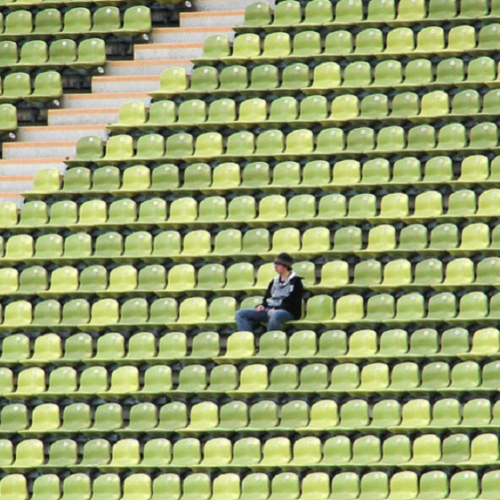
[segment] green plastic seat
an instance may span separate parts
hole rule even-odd
[[[168,497],[175,498],[179,498],[181,494],[181,482],[178,474],[171,473],[165,473],[161,474],[154,479],[152,487],[152,498],[157,500],[166,495]]]
[[[19,272],[14,268],[4,268],[0,270],[0,277],[1,281],[0,290],[3,296],[17,291],[19,286]]]
[[[313,57],[320,54],[322,50],[320,34],[315,31],[304,31],[299,33],[294,37],[293,42],[293,50],[292,55],[298,57]]]
[[[28,411],[24,404],[16,403],[14,404],[6,404],[2,410],[1,415],[0,432],[3,434],[12,434],[25,429],[29,426]]]
[[[388,107],[388,98],[382,94],[375,94],[367,96],[362,100],[361,105],[361,116],[369,118],[381,118],[388,115],[389,112]],[[379,137],[380,140],[380,134]]]
[[[462,60],[457,58],[450,58],[439,63],[436,70],[436,82],[441,83],[454,83],[463,81],[465,77],[465,70],[464,65]]]
[[[220,72],[219,77],[220,83],[219,90],[229,92],[240,91],[245,89],[249,86],[248,79],[248,71],[246,67],[242,66],[234,65],[236,66],[230,66],[225,68]]]
[[[266,91],[270,91],[278,87],[279,83],[278,68],[270,64],[263,64],[265,65],[256,66],[252,71],[250,77],[250,84],[248,88],[251,90]]]
[[[253,3],[246,7],[245,12],[245,26],[252,27],[258,27],[265,26],[271,23],[272,18],[270,6],[264,2],[257,2]]]
[[[497,126],[493,123],[489,122],[476,125],[470,130],[470,137],[469,148],[486,149],[492,148],[496,147],[498,139],[496,135],[497,133]]]
[[[494,46],[498,38],[498,23],[493,23],[481,28],[479,35],[479,47],[488,49]],[[492,5],[492,11],[495,10]]]
[[[423,1],[402,0],[398,6],[398,12],[397,19],[404,21],[414,21],[423,19],[426,17],[425,4]]]
[[[261,51],[261,42],[259,36],[253,33],[247,33],[236,36],[233,42],[233,48],[231,56],[226,59],[236,62],[243,62],[247,59],[251,59],[260,55]]]
[[[403,28],[392,29],[387,35],[386,40],[386,44],[385,53],[410,53],[414,51],[415,47],[414,32],[409,28]]]
[[[304,16],[303,25],[312,25],[314,26],[328,23],[332,21],[333,17],[333,8],[330,2],[328,2],[321,0],[313,0],[306,5]]]
[[[48,61],[50,65],[64,66],[68,65],[68,66],[75,62],[77,58],[78,48],[76,42],[72,40],[68,39],[64,39],[60,40],[57,40],[50,45],[49,50],[49,56]]]
[[[76,68],[82,68],[87,69],[97,67],[103,67],[106,63],[105,41],[98,38],[87,38],[79,44],[77,61],[71,65]]]
[[[375,147],[375,135],[373,129],[366,127],[351,130],[347,137],[347,144],[346,149],[355,152],[363,152],[373,150]]]
[[[302,13],[300,3],[297,1],[292,0],[279,4],[275,7],[272,25],[277,26],[292,26],[296,24],[300,24],[302,19]]]
[[[431,297],[428,304],[428,318],[433,319],[444,319],[451,318],[455,317],[457,312],[457,308],[455,296],[449,293],[441,293],[443,294],[438,294]]]
[[[358,54],[362,54],[371,55],[377,53],[383,52],[384,46],[383,36],[382,31],[376,28],[368,28],[361,31],[357,34],[355,42],[355,48],[354,53]]]
[[[285,147],[285,137],[283,133],[279,130],[271,130],[264,132],[257,137],[255,154],[259,155],[263,155],[267,156],[282,153]]]
[[[366,62],[354,62],[347,65],[344,70],[343,74],[343,78],[342,87],[356,88],[361,87],[365,87],[371,85],[372,81],[372,72],[370,64]]]
[[[77,8],[72,8],[65,13],[64,18],[64,25],[62,31],[63,33],[72,34],[77,34],[86,33],[90,32],[92,25],[91,13],[89,9],[82,7],[75,7]]]
[[[18,60],[18,49],[16,43],[13,41],[5,41],[1,43],[2,52],[2,56],[0,56],[0,62],[2,66],[15,65]]]
[[[310,92],[318,93],[327,92],[329,89],[338,87],[341,82],[341,73],[340,66],[336,63],[321,63],[314,68],[313,74],[312,83],[307,90],[308,94]]]
[[[160,88],[159,93],[163,95],[170,95],[175,94],[178,92],[186,91],[188,88],[188,80],[185,68],[177,67],[169,68],[162,71],[160,75]]]
[[[406,117],[411,116],[418,115],[420,112],[419,99],[418,95],[412,92],[403,92],[395,96],[392,103],[392,116]]]
[[[191,77],[189,91],[196,94],[200,93],[202,94],[217,89],[219,85],[218,74],[217,70],[214,68],[205,66],[194,68]],[[172,90],[171,94],[174,95],[177,93]],[[172,113],[175,113],[175,107],[173,107]]]
[[[9,368],[5,368],[0,370],[0,376],[4,385],[5,389],[4,390],[4,394],[9,394],[13,393],[15,388],[14,383],[14,378],[12,370],[9,369]],[[27,421],[26,424],[26,428],[28,424],[28,422]]]
[[[48,208],[45,202],[41,201],[34,201],[32,202],[28,202],[23,205],[20,211],[19,218],[18,227],[34,227],[41,226],[45,225],[48,221]]]
[[[298,104],[295,98],[289,97],[281,97],[272,102],[270,108],[269,121],[276,121],[280,122],[295,121],[298,115]]]
[[[3,92],[2,97],[16,100],[24,98],[28,98],[32,93],[32,89],[30,77],[28,73],[12,73],[4,77],[2,84],[3,86]]]
[[[291,54],[292,46],[291,38],[289,34],[285,32],[274,32],[266,35],[263,42],[263,46],[262,55],[255,59],[270,60],[281,59]]]
[[[163,100],[152,103],[149,109],[149,115],[147,121],[144,123],[149,126],[159,127],[168,126],[169,124],[173,124],[176,120],[176,106],[174,102],[169,100]]]
[[[431,471],[423,474],[420,478],[420,495],[424,498],[431,500],[437,498],[441,498],[449,494],[449,477],[442,471]]]
[[[28,486],[27,481],[24,475],[15,473],[4,476],[0,482],[0,493],[8,498],[10,497],[14,500],[19,500],[23,499],[28,498]]]
[[[95,478],[93,482],[92,487],[92,498],[95,500],[103,500],[107,498],[111,500],[118,500],[121,496],[121,488],[120,479],[117,474],[103,474]]]
[[[4,32],[12,36],[16,36],[16,37],[31,33],[33,29],[33,24],[32,13],[28,10],[18,10],[11,13],[7,15],[5,19],[5,23]]]
[[[495,65],[493,60],[489,57],[483,56],[485,57],[479,57],[470,61],[467,68],[467,76],[466,81],[472,84],[476,84],[479,82],[489,82],[495,80],[496,76],[496,70]]]
[[[232,122],[236,121],[236,105],[233,99],[221,99],[216,101],[215,101],[210,105],[209,112],[207,119],[208,122],[217,123],[223,123]]]
[[[203,50],[203,58],[217,59],[229,56],[231,51],[228,37],[224,35],[214,35],[209,37],[204,41]]]
[[[470,27],[471,26],[457,26],[451,29],[448,35],[448,40],[447,51],[453,51],[462,52],[468,50],[474,49],[476,46],[476,41],[475,30]]]
[[[181,439],[174,444],[173,449],[172,464],[187,466],[196,464],[201,461],[201,446],[198,439],[189,438],[185,439]],[[193,476],[188,476],[184,483],[184,490],[185,494],[191,487],[193,494],[198,488],[198,492],[203,486],[203,484],[193,482]],[[189,485],[189,481],[190,477],[193,484]],[[209,479],[207,485],[210,485]]]
[[[151,12],[149,8],[144,6],[134,6],[126,9],[123,16],[123,23],[121,28],[117,32],[121,34],[131,36],[141,34],[145,34],[150,32],[152,23],[151,18]]]
[[[353,35],[349,31],[343,30],[337,30],[328,34],[325,38],[324,54],[331,55],[346,55],[352,53],[354,49],[354,42]]]
[[[121,25],[120,12],[118,8],[114,6],[99,7],[93,14],[92,25],[91,32],[104,32],[102,33],[112,32],[120,29]]]

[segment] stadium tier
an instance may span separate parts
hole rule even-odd
[[[500,500],[500,145],[499,140],[500,86],[500,0],[174,0],[126,2],[122,0],[2,0],[0,7],[0,244],[0,500]],[[288,277],[299,275],[305,288],[300,315],[290,314],[277,330],[255,321],[253,332],[241,327],[242,310],[270,312],[282,306]]]

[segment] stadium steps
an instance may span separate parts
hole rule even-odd
[[[132,100],[139,100],[148,105],[151,101],[147,93],[157,89],[161,71],[170,66],[181,66],[191,71],[192,65],[191,60],[201,55],[204,39],[219,32],[231,37],[231,27],[243,22],[244,14],[241,1],[236,7],[232,0],[197,0],[193,2],[195,11],[180,14],[180,28],[154,28],[149,44],[134,46],[134,61],[112,61],[107,64],[105,76],[92,77],[91,94],[64,94],[61,109],[49,110],[47,126],[29,127],[19,127],[17,142],[3,144],[3,158],[0,162],[0,180],[6,182],[4,191],[16,193],[30,189],[32,185],[32,175],[40,168],[56,167],[63,173],[65,167],[64,160],[74,155],[77,139],[86,135],[107,136],[106,125],[115,122],[121,105]]]

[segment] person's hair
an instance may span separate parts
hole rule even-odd
[[[288,253],[284,252],[278,254],[274,260],[275,263],[285,266],[288,270],[291,270],[293,265],[294,260],[293,259]]]

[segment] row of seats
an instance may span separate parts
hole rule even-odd
[[[81,6],[86,7],[90,5],[91,7],[114,6],[121,5],[126,7],[126,3],[121,0],[115,0],[111,1],[107,0],[69,0],[64,2],[60,0],[1,0],[0,5],[5,10],[15,10],[24,9],[35,10],[39,9],[42,10],[53,7],[59,10],[64,11],[67,7],[71,8]],[[175,9],[174,5],[179,3],[183,0],[162,0],[159,4],[163,6],[167,12],[171,12]],[[144,4],[149,2],[140,2]]]
[[[116,296],[156,294],[160,296],[165,295],[208,293],[212,291],[222,293],[264,292],[275,274],[272,263],[260,265],[257,269],[250,263],[243,262],[225,266],[218,263],[205,264],[197,270],[192,264],[180,264],[172,266],[168,271],[162,265],[156,264],[139,269],[131,265],[118,266],[109,271],[102,265],[89,266],[81,269],[70,266],[57,267],[50,273],[42,266],[27,267],[20,272],[12,267],[0,268],[0,294],[6,296],[27,296],[38,295],[42,297],[81,295]],[[413,265],[406,259],[395,259],[382,266],[380,261],[370,259],[351,266],[346,261],[335,260],[316,267],[312,262],[297,262],[293,268],[303,279],[303,283],[310,291],[349,290],[362,290],[367,288],[378,291],[394,291],[400,289],[418,289],[455,290],[477,288],[500,287],[500,282],[496,274],[500,264],[499,257],[483,258],[477,265],[470,258],[459,258],[448,262],[445,267],[441,261],[435,258],[425,259]],[[321,276],[318,283],[316,277],[320,272]]]
[[[305,326],[321,324],[326,326],[345,325],[355,322],[359,325],[381,323],[391,325],[403,325],[415,322],[420,325],[441,323],[456,324],[460,325],[480,323],[494,324],[494,318],[499,316],[500,296],[493,295],[490,300],[484,292],[475,291],[467,293],[460,298],[449,292],[444,292],[433,295],[425,299],[421,293],[413,292],[400,296],[397,300],[393,295],[387,294],[372,295],[366,302],[361,295],[349,294],[337,299],[334,307],[334,300],[331,296],[323,295],[317,295],[309,299],[306,306],[306,314],[304,318],[293,323],[296,325]]]
[[[80,329],[84,331],[98,331],[112,327],[126,330],[143,327],[148,328],[168,328],[175,329],[182,328],[191,329],[199,327],[212,328],[234,324],[235,313],[237,304],[233,297],[217,297],[209,305],[204,297],[186,299],[180,305],[174,298],[157,299],[149,303],[143,298],[129,299],[122,307],[116,299],[102,299],[91,305],[86,299],[74,299],[63,304],[53,298],[34,304],[25,300],[13,301],[5,306],[4,320],[0,327],[4,331],[11,332],[21,330],[65,330]],[[241,302],[241,308],[254,307],[262,302],[262,297],[249,297]]]
[[[457,220],[462,218],[470,220],[488,220],[500,215],[498,204],[500,197],[500,190],[495,188],[483,192],[479,196],[471,189],[457,190],[445,198],[438,190],[424,191],[413,198],[402,192],[392,193],[379,197],[371,193],[358,194],[348,199],[343,194],[331,194],[320,197],[309,194],[298,194],[288,199],[282,195],[273,194],[257,200],[251,195],[237,196],[229,202],[222,196],[208,196],[198,203],[195,198],[183,197],[175,199],[168,208],[165,201],[153,198],[140,204],[129,198],[123,198],[107,204],[104,200],[89,200],[80,205],[70,200],[60,201],[48,207],[44,201],[32,201],[23,205],[19,213],[5,203],[0,213],[7,215],[1,222],[0,226],[17,230],[50,225],[54,228],[63,227],[78,229],[84,227],[112,227],[140,224],[153,225],[156,220],[158,227],[207,227],[222,224],[235,226],[244,225],[266,227],[279,223],[300,224],[336,223],[344,225],[366,220],[375,223],[395,221],[416,222],[427,222],[431,219],[440,222]]]
[[[342,470],[384,467],[397,467],[420,470],[430,467],[449,467],[457,465],[462,468],[477,468],[499,460],[499,440],[494,433],[476,435],[471,441],[466,434],[454,434],[442,439],[432,434],[425,434],[412,440],[406,436],[395,436],[382,440],[378,436],[370,435],[351,440],[346,436],[331,437],[323,442],[320,438],[311,436],[300,438],[294,442],[285,437],[273,437],[262,442],[257,438],[242,438],[233,443],[227,438],[221,437],[210,439],[203,444],[196,438],[181,439],[172,444],[169,440],[162,438],[149,440],[143,446],[138,439],[128,438],[119,440],[111,446],[106,439],[95,439],[81,445],[83,457],[79,458],[79,446],[77,442],[68,438],[54,441],[45,453],[43,440],[29,439],[21,441],[14,447],[10,440],[0,440],[0,468],[6,472],[13,472],[45,469],[55,471],[64,469],[90,471],[97,469],[104,471],[142,470],[146,471],[163,470],[235,470],[274,471],[329,470],[341,467]],[[476,484],[478,479],[471,470],[463,473],[464,487],[468,483]]]
[[[364,189],[368,190],[381,186],[385,188],[450,185],[454,187],[470,186],[479,183],[486,187],[490,183],[498,183],[500,179],[500,157],[495,157],[490,161],[485,155],[472,155],[464,158],[460,164],[454,164],[450,157],[434,157],[425,162],[415,157],[403,157],[393,163],[382,157],[362,162],[355,160],[344,160],[332,163],[322,160],[309,162],[302,166],[298,162],[288,161],[271,166],[265,162],[255,162],[242,165],[232,162],[225,162],[213,167],[205,163],[191,164],[180,170],[178,166],[171,164],[164,164],[151,169],[143,165],[135,165],[122,170],[112,165],[97,168],[93,171],[85,167],[69,168],[62,179],[57,169],[41,169],[35,172],[33,190],[24,194],[28,198],[43,198],[47,196],[70,198],[74,196],[111,193],[116,196],[152,192],[173,192],[177,195],[200,192],[205,194],[231,192],[263,192],[284,189],[295,191],[321,190]]]
[[[161,161],[167,159],[191,162],[224,159],[234,160],[274,158],[280,160],[303,158],[320,159],[330,156],[363,155],[388,155],[430,152],[434,154],[461,152],[475,153],[482,150],[497,150],[499,133],[497,125],[492,122],[482,122],[469,128],[461,123],[453,123],[438,127],[423,123],[406,130],[400,126],[389,126],[376,130],[370,127],[359,127],[347,132],[340,128],[326,128],[317,133],[305,128],[295,130],[286,134],[277,128],[256,134],[249,131],[237,132],[225,137],[219,132],[205,132],[196,137],[186,132],[172,134],[165,139],[161,134],[144,134],[137,143],[138,150],[134,151],[134,137],[124,134],[112,136],[104,145],[102,140],[96,136],[86,136],[78,140],[76,157],[65,162],[69,165],[91,164],[104,165],[116,163]]]
[[[178,301],[173,298],[158,299],[149,303],[145,298],[132,298],[120,305],[116,299],[108,298],[98,300],[91,305],[85,298],[71,299],[63,304],[53,298],[33,304],[25,300],[12,301],[5,306],[4,319],[0,327],[1,331],[36,330],[63,330],[80,329],[84,331],[97,331],[112,327],[118,329],[148,328],[191,329],[198,327],[206,328],[233,325],[237,303],[234,297],[220,296],[208,303],[204,297],[191,297]],[[319,325],[339,327],[352,325],[407,325],[416,322],[423,325],[445,323],[454,325],[481,324],[496,324],[500,315],[500,295],[496,294],[489,298],[484,292],[474,291],[459,297],[450,292],[439,293],[426,298],[419,292],[408,293],[397,298],[389,294],[376,294],[365,300],[362,295],[348,294],[337,299],[334,308],[334,299],[327,295],[317,295],[308,299],[304,318],[291,323],[299,327]],[[240,309],[252,308],[262,303],[262,297],[252,296],[240,302]]]
[[[159,101],[153,104],[148,114],[144,103],[137,101],[126,103],[120,108],[119,121],[110,126],[111,130],[124,131],[137,128],[141,130],[169,128],[173,130],[195,128],[208,129],[220,126],[239,127],[293,125],[299,126],[305,123],[320,123],[325,126],[351,121],[365,121],[379,120],[386,122],[407,120],[452,119],[463,117],[469,119],[477,115],[479,119],[497,114],[500,109],[500,90],[492,90],[482,96],[475,90],[468,89],[457,93],[451,99],[447,92],[440,90],[425,94],[420,98],[416,93],[410,92],[400,93],[390,100],[385,94],[369,94],[361,100],[355,95],[348,94],[335,97],[330,103],[326,97],[319,95],[307,97],[299,103],[294,97],[287,96],[276,99],[269,105],[263,98],[254,98],[241,101],[237,107],[234,100],[226,98],[214,101],[208,106],[204,100],[198,99],[184,101],[177,107],[174,101]]]
[[[0,43],[0,67],[8,70],[13,69],[33,70],[61,68],[66,67],[77,69],[98,66],[103,66],[106,62],[106,50],[104,41],[96,38],[88,38],[77,44],[74,40],[68,39],[57,40],[49,44],[42,40],[30,41],[24,44],[20,49],[14,41],[5,41]]]
[[[264,292],[275,275],[272,263],[264,264],[256,268],[250,263],[243,262],[225,266],[218,263],[205,264],[197,270],[192,264],[180,264],[172,266],[168,271],[162,265],[156,264],[139,269],[131,265],[118,266],[109,271],[104,266],[96,265],[80,269],[70,266],[59,267],[50,273],[42,266],[27,267],[20,272],[12,267],[0,268],[0,294],[10,296],[25,296],[38,295],[44,297],[67,295],[123,296],[129,294],[140,294],[174,295],[182,293],[207,293],[211,291],[223,293]],[[413,265],[407,259],[396,259],[385,264],[383,269],[380,261],[370,259],[351,266],[346,261],[335,260],[316,267],[312,262],[297,262],[293,268],[303,279],[304,285],[311,291],[322,291],[334,289],[353,290],[369,288],[373,290],[424,289],[431,287],[437,290],[459,290],[465,288],[483,288],[500,286],[496,272],[500,265],[499,257],[483,258],[477,265],[469,258],[460,258],[447,262],[445,271],[443,263],[435,258],[425,259]],[[316,276],[320,273],[321,278],[317,283]]]
[[[492,23],[477,29],[469,25],[461,25],[451,28],[448,32],[439,26],[424,27],[417,35],[411,28],[405,27],[394,28],[387,33],[380,29],[371,27],[360,31],[354,37],[351,31],[343,30],[333,31],[324,36],[319,31],[303,31],[292,37],[286,32],[267,33],[263,39],[257,34],[245,34],[237,35],[232,43],[228,35],[213,35],[205,40],[203,48],[203,56],[195,60],[195,64],[208,64],[217,62],[228,63],[254,63],[261,62],[307,60],[311,59],[328,60],[332,58],[357,57],[365,58],[375,56],[429,56],[435,54],[441,55],[490,52],[497,46],[500,34],[500,24]]]
[[[145,6],[136,6],[128,8],[122,13],[117,6],[107,6],[99,8],[93,12],[85,7],[78,7],[72,8],[65,12],[63,17],[61,10],[54,8],[46,8],[37,12],[35,16],[28,10],[15,10],[4,16],[0,12],[0,39],[22,39],[35,38],[41,35],[54,37],[62,35],[75,35],[94,36],[98,33],[108,35],[128,36],[137,34],[148,33],[151,29],[151,13],[149,8]]]
[[[494,394],[500,387],[500,362],[494,361],[483,364],[472,361],[463,361],[452,366],[444,361],[431,362],[420,366],[415,362],[408,361],[390,365],[383,362],[370,363],[363,366],[349,362],[334,365],[333,369],[323,363],[309,363],[300,369],[296,363],[285,363],[272,367],[262,364],[250,364],[239,368],[232,364],[220,364],[211,369],[202,364],[189,364],[183,366],[159,364],[141,369],[133,365],[124,365],[112,370],[102,366],[91,366],[79,373],[71,366],[62,366],[54,369],[31,367],[20,371],[16,374],[8,367],[1,367],[2,396],[8,400],[23,400],[35,397],[42,400],[68,397],[72,399],[88,399],[94,397],[116,399],[131,397],[148,400],[160,396],[173,398],[189,396],[247,398],[252,396],[271,397],[284,395],[301,397],[316,394],[323,396],[362,396],[376,395],[399,396],[406,394],[429,396],[439,394],[449,395]]]
[[[336,62],[321,63],[312,70],[303,63],[290,64],[282,69],[270,64],[258,65],[250,71],[243,65],[231,65],[219,71],[215,67],[203,66],[194,68],[189,79],[185,68],[174,67],[166,69],[161,73],[159,89],[149,93],[155,98],[166,98],[180,95],[185,98],[202,95],[207,97],[221,95],[261,95],[267,99],[275,95],[300,93],[309,94],[329,93],[333,91],[344,92],[359,90],[370,92],[394,88],[400,90],[420,88],[433,88],[473,87],[479,85],[497,86],[497,65],[491,57],[471,58],[465,69],[464,60],[456,58],[445,59],[437,63],[427,59],[413,59],[406,63],[395,60],[388,60],[377,62],[358,61],[349,63],[343,68]]]
[[[101,334],[95,343],[87,333],[73,334],[64,341],[55,333],[40,334],[32,341],[22,333],[14,334],[3,339],[0,366],[11,366],[17,364],[39,366],[47,364],[67,365],[108,364],[174,363],[179,361],[186,364],[203,361],[240,363],[248,361],[336,360],[340,362],[352,362],[401,359],[417,360],[422,359],[478,359],[498,357],[500,347],[498,330],[494,328],[483,328],[474,332],[457,327],[438,332],[432,328],[419,329],[411,333],[401,329],[386,330],[378,336],[374,330],[358,330],[348,335],[342,330],[327,331],[321,334],[308,330],[297,331],[288,337],[283,331],[266,332],[257,340],[251,332],[235,332],[227,337],[226,346],[222,347],[224,343],[217,332],[202,332],[193,337],[189,348],[187,334],[173,331],[156,338],[151,332],[141,332],[131,335],[126,342],[123,335],[117,332]]]
[[[63,480],[54,474],[41,475],[32,481],[32,496],[29,496],[28,478],[20,474],[9,474],[0,479],[0,494],[11,500],[20,500],[42,498],[59,498],[61,491],[64,499],[69,498],[79,500],[97,499],[120,500],[159,500],[167,498],[174,500],[236,500],[250,498],[268,499],[269,498],[311,500],[345,499],[356,498],[360,500],[382,500],[396,497],[405,500],[413,500],[417,498],[461,499],[466,500],[477,498],[484,499],[494,498],[500,483],[500,471],[490,470],[482,474],[472,471],[455,472],[451,477],[441,470],[430,470],[419,475],[413,471],[403,471],[391,473],[376,471],[359,474],[352,472],[339,472],[329,475],[324,472],[310,473],[303,476],[292,472],[276,473],[273,477],[259,472],[242,475],[230,472],[214,477],[204,473],[187,474],[183,479],[178,473],[165,473],[155,476],[142,473],[131,474],[122,480],[118,474],[107,473],[91,477],[85,473],[70,474]]]
[[[360,431],[377,433],[388,430],[392,433],[411,434],[415,431],[437,433],[450,430],[456,432],[480,429],[484,431],[497,431],[500,421],[500,405],[498,401],[493,405],[488,398],[477,398],[462,402],[455,398],[443,398],[431,403],[426,399],[414,399],[401,403],[395,399],[383,399],[372,405],[363,399],[353,399],[341,404],[333,400],[321,399],[312,404],[298,399],[279,404],[271,400],[263,400],[250,405],[243,401],[232,401],[227,403],[203,402],[188,405],[184,402],[171,402],[160,406],[147,401],[131,405],[128,411],[118,403],[106,403],[94,406],[81,402],[69,404],[63,408],[53,403],[40,404],[30,410],[22,403],[7,404],[1,409],[0,435],[40,436],[49,434],[109,434],[113,433],[138,435],[142,433],[155,434],[238,434],[281,433],[318,434],[322,431],[332,433],[350,433]],[[394,440],[403,446],[406,438]]]
[[[236,229],[229,229],[219,232],[212,243],[212,235],[206,230],[189,231],[183,239],[178,231],[162,231],[155,236],[145,231],[131,233],[126,238],[118,232],[103,233],[93,239],[88,233],[81,232],[63,238],[60,234],[47,234],[36,239],[27,233],[0,240],[1,265],[45,263],[71,264],[83,259],[90,263],[103,263],[107,261],[124,262],[163,262],[165,258],[177,262],[191,262],[201,258],[209,260],[233,259],[250,261],[262,257],[270,260],[278,253],[287,251],[297,258],[332,257],[341,257],[353,254],[363,257],[379,257],[384,253],[392,256],[423,255],[472,255],[476,252],[497,254],[500,244],[500,231],[497,226],[490,231],[487,225],[481,223],[465,226],[461,233],[455,224],[447,223],[436,226],[430,233],[430,241],[427,227],[420,224],[412,224],[396,232],[395,226],[381,225],[363,233],[361,227],[349,226],[333,231],[327,228],[312,228],[302,234],[297,228],[281,228],[271,235],[266,228],[248,230],[243,233]],[[485,284],[492,284],[496,281],[494,277]]]
[[[182,292],[219,291],[223,293],[240,293],[250,290],[264,293],[269,283],[276,275],[272,264],[264,264],[256,273],[251,263],[233,264],[227,271],[222,264],[207,264],[197,272],[192,264],[182,264],[173,266],[168,272],[168,279],[166,269],[160,265],[147,266],[140,270],[130,265],[119,266],[108,272],[104,266],[90,266],[80,270],[71,266],[65,266],[54,270],[49,274],[43,266],[26,267],[20,274],[16,268],[8,267],[0,268],[0,294],[7,296],[29,296],[39,294],[44,297],[66,295],[64,296],[78,295],[121,296],[142,291],[146,294],[156,293],[161,296],[163,291],[174,295]],[[381,268],[371,270],[371,265],[381,265],[376,261],[356,269],[358,278],[354,283],[361,286],[373,284],[377,278],[377,270],[381,280]],[[335,280],[343,281],[349,269],[345,262],[336,262],[323,270],[323,276]],[[294,265],[295,271],[305,278],[303,283],[307,286],[316,282],[314,264],[307,262]],[[498,262],[486,263],[481,268],[490,271]],[[470,267],[464,262],[456,263],[457,270]],[[433,276],[440,274],[442,281],[443,271],[441,266]],[[451,283],[452,270],[444,284]],[[325,285],[329,281],[324,279]]]
[[[4,77],[0,81],[0,102],[10,102],[19,101],[38,102],[49,101],[60,98],[63,93],[62,84],[62,77],[60,73],[53,71],[46,71],[37,74],[34,78],[27,73],[21,72],[12,73]],[[4,108],[7,111],[12,108]]]
[[[305,27],[344,24],[362,25],[364,21],[368,23],[390,23],[394,21],[400,23],[417,22],[427,20],[444,20],[448,21],[456,17],[476,19],[488,16],[496,17],[500,15],[500,4],[494,0],[491,3],[491,11],[486,0],[427,0],[401,0],[397,2],[393,0],[362,2],[362,0],[341,0],[333,4],[330,0],[315,0],[306,3],[304,10],[299,1],[284,1],[276,5],[273,12],[266,2],[257,2],[248,6],[245,11],[244,29],[261,28],[271,30],[286,27],[301,29]]]

